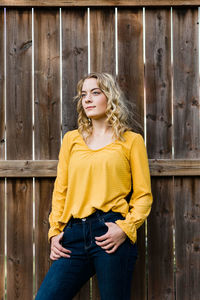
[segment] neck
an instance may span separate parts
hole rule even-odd
[[[112,129],[106,122],[106,118],[102,119],[97,119],[99,120],[92,119],[93,135],[100,136],[102,136],[111,131],[112,131]]]

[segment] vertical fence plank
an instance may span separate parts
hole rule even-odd
[[[179,177],[175,179],[175,197],[176,235],[176,297],[177,300],[199,300],[200,265],[200,234],[199,227],[200,205],[200,178],[196,177],[197,178],[192,177],[184,178]]]
[[[172,92],[171,85],[171,29],[170,21],[171,23],[170,8],[160,9],[162,8],[154,9],[146,8],[145,13],[146,33],[145,50],[146,56],[145,77],[147,110],[146,114],[147,124],[147,142],[150,158],[155,158],[166,159],[172,157],[172,136],[171,93]]]
[[[58,159],[58,154],[60,146],[60,138],[61,134],[60,123],[60,82],[59,78],[60,74],[59,64],[60,60],[60,52],[59,9],[39,9],[34,10],[34,39],[35,43],[34,56],[34,88],[35,132],[35,159]],[[48,216],[50,211],[54,179],[37,178],[35,181],[35,243],[36,257],[35,261],[36,283],[36,292],[50,266],[48,235]]]
[[[32,299],[33,295],[33,268],[32,227],[33,218],[32,217],[32,179],[18,179],[7,181],[7,234],[8,234],[7,239],[7,300],[19,299],[21,300]]]
[[[143,13],[141,8],[118,8],[118,78],[119,84],[126,98],[136,106],[135,109],[139,114],[138,119],[143,128],[144,122],[144,72],[143,49]]]
[[[165,8],[151,9],[147,8],[145,11],[146,37],[145,43],[146,47],[145,51],[146,55],[145,77],[146,87],[146,107],[147,129],[147,146],[149,158],[172,158],[172,139],[171,90],[171,37],[170,14],[170,8]],[[154,200],[151,213],[148,220],[148,299],[174,299],[173,250],[173,178],[160,178],[152,178],[152,189]]]
[[[115,74],[115,12],[114,7],[110,8],[91,8],[90,13],[90,36],[91,58],[91,72],[105,72]]]
[[[69,130],[77,128],[77,114],[76,105],[73,101],[73,98],[76,94],[76,86],[79,80],[87,73],[88,69],[88,51],[87,28],[87,8],[83,8],[69,9],[63,8],[62,11],[62,56],[62,92],[62,130],[63,134]]]
[[[173,88],[174,92],[174,148],[175,158],[200,158],[200,137],[199,100],[199,72],[198,68],[199,64],[198,45],[198,8],[175,8],[173,11],[173,17],[174,71],[174,84]],[[200,258],[199,243],[200,239],[199,220],[200,194],[199,196],[200,178],[175,178],[175,218],[176,230],[175,234],[176,244],[176,300],[185,299],[199,299],[200,263]]]
[[[6,91],[7,95],[6,102],[7,124],[7,159],[32,159],[32,126],[31,75],[31,56],[32,52],[31,23],[31,9],[15,9],[9,8],[6,15],[7,25],[7,82]],[[32,299],[33,287],[32,288],[33,276],[32,225],[32,179],[8,179],[7,182],[7,273],[7,300],[18,299]]]
[[[160,177],[158,178],[152,178],[152,190],[154,201],[151,213],[148,220],[148,292],[148,299],[174,299],[174,272],[173,241],[173,216],[174,208],[173,204],[174,200],[173,189],[173,179],[165,177]]]
[[[173,49],[174,63],[174,85],[173,89],[174,99],[174,152],[175,158],[190,158],[194,159],[199,157],[200,143],[200,135],[199,102],[199,70],[198,39],[198,8],[178,8],[173,10],[173,23],[174,45]]]
[[[127,100],[133,104],[133,108],[137,111],[139,115],[138,120],[143,128],[144,120],[143,116],[144,112],[144,73],[143,50],[143,31],[142,10],[141,8],[137,9],[133,8],[129,9],[125,8],[118,8],[118,78],[119,84],[123,91]],[[132,286],[132,299],[142,300],[146,299],[145,292],[145,226],[143,225],[138,231],[137,243],[139,256],[136,264]]]
[[[62,8],[62,38],[63,42],[62,49],[63,58],[62,63],[62,72],[63,76],[62,83],[63,98],[62,103],[62,130],[63,134],[69,130],[77,128],[77,116],[76,105],[73,101],[73,97],[77,94],[76,88],[78,81],[87,73],[88,69],[88,53],[87,30],[87,8],[82,8],[70,9]],[[82,299],[85,300],[89,299],[90,295],[90,281],[88,281],[80,291],[74,298],[74,300]]]
[[[32,50],[31,21],[31,9],[26,10],[20,9],[19,10],[7,8],[7,63],[7,115],[8,125],[7,127],[8,131],[7,148],[8,150],[7,155],[8,159],[32,159],[32,134],[32,117],[31,80],[31,58]]]
[[[48,234],[49,224],[48,219],[50,210],[52,194],[53,190],[54,178],[45,179],[47,178],[37,178],[35,181],[35,232],[34,236],[35,246],[35,290],[35,295],[40,286],[51,264],[50,257],[49,258],[50,251],[50,247],[47,236]]]
[[[34,26],[35,34],[34,38],[35,43],[34,56],[35,63],[34,68],[34,88],[35,86],[34,95],[35,117],[35,159],[56,159],[60,145],[60,71],[59,67],[60,63],[60,42],[59,33],[60,35],[59,26],[59,8],[50,9],[44,8],[46,9],[35,9],[34,16]]]
[[[1,7],[0,12],[0,160],[4,160],[5,158],[5,121],[4,92],[4,11]],[[0,299],[2,300],[4,299],[5,289],[5,254],[4,256],[5,250],[5,240],[4,242],[5,236],[5,181],[4,179],[0,179],[0,221],[1,219],[0,226],[0,275],[1,273],[0,280]]]
[[[0,226],[0,275],[1,273],[0,282],[0,298],[1,300],[5,299],[5,181],[4,179],[0,179],[0,221],[1,219]]]
[[[0,12],[0,56],[0,160],[5,158],[5,119],[4,114],[5,116],[4,99],[4,11],[1,7]]]

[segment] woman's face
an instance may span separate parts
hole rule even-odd
[[[105,95],[98,86],[97,81],[95,78],[89,78],[84,81],[82,88],[82,94],[81,92],[82,98],[82,105],[86,114],[87,117],[93,119],[99,119],[104,118],[106,117],[107,99]]]

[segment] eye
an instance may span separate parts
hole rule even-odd
[[[81,98],[85,98],[86,96],[86,94],[81,94]]]
[[[99,95],[101,93],[98,91],[94,91],[93,94],[95,95]]]

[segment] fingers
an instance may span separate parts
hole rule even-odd
[[[120,245],[115,245],[112,249],[108,250],[106,250],[106,253],[110,254],[115,252],[119,246]]]
[[[107,239],[101,242],[99,241],[96,241],[96,244],[102,247],[104,247],[110,244],[110,243],[114,243],[113,242],[111,239]]]
[[[51,260],[56,260],[60,258],[61,257],[53,252],[51,252],[50,257]]]
[[[97,237],[95,237],[96,241],[96,244],[106,251],[108,253],[114,253],[121,244],[125,241],[126,237],[126,235],[120,227],[115,223],[109,222],[107,222],[104,224],[108,226],[108,231],[104,235]]]
[[[55,260],[61,257],[70,258],[70,255],[71,251],[66,249],[65,248],[65,252],[60,251],[56,248],[52,248],[51,251],[50,258],[53,260]]]
[[[98,241],[103,241],[108,238],[109,238],[109,236],[108,231],[107,233],[101,236],[97,237],[94,238]]]
[[[111,248],[113,248],[114,244],[115,246],[114,242],[110,243],[109,242],[106,246],[102,246],[97,243],[99,242],[96,242],[97,246],[98,244],[102,249],[107,250]]]
[[[100,240],[102,240],[98,238],[98,240],[97,239],[96,237],[96,244],[102,248],[102,249],[107,250],[111,248],[112,248],[113,251],[114,246],[116,246],[115,242],[110,238],[108,238],[102,241],[97,241]],[[103,236],[99,237],[101,238],[107,236],[105,235]],[[117,247],[116,250],[118,247],[117,245]],[[109,234],[108,236],[110,236]],[[110,253],[112,253],[111,251]]]
[[[63,232],[58,235],[53,237],[51,240],[51,248],[50,259],[55,260],[59,259],[61,257],[69,258],[70,256],[71,251],[61,246],[60,242],[62,239],[64,232]]]
[[[71,253],[71,251],[63,247],[59,244],[54,244],[56,245],[52,245],[52,247],[60,251],[61,252],[67,253]]]
[[[56,260],[60,258],[61,257],[70,258],[70,255],[68,254],[64,254],[66,253],[56,250],[52,249],[50,256],[50,257],[52,260]]]
[[[52,251],[54,251],[56,253],[70,254],[71,252],[71,251],[65,248],[61,247],[57,248],[58,247],[52,247]]]

